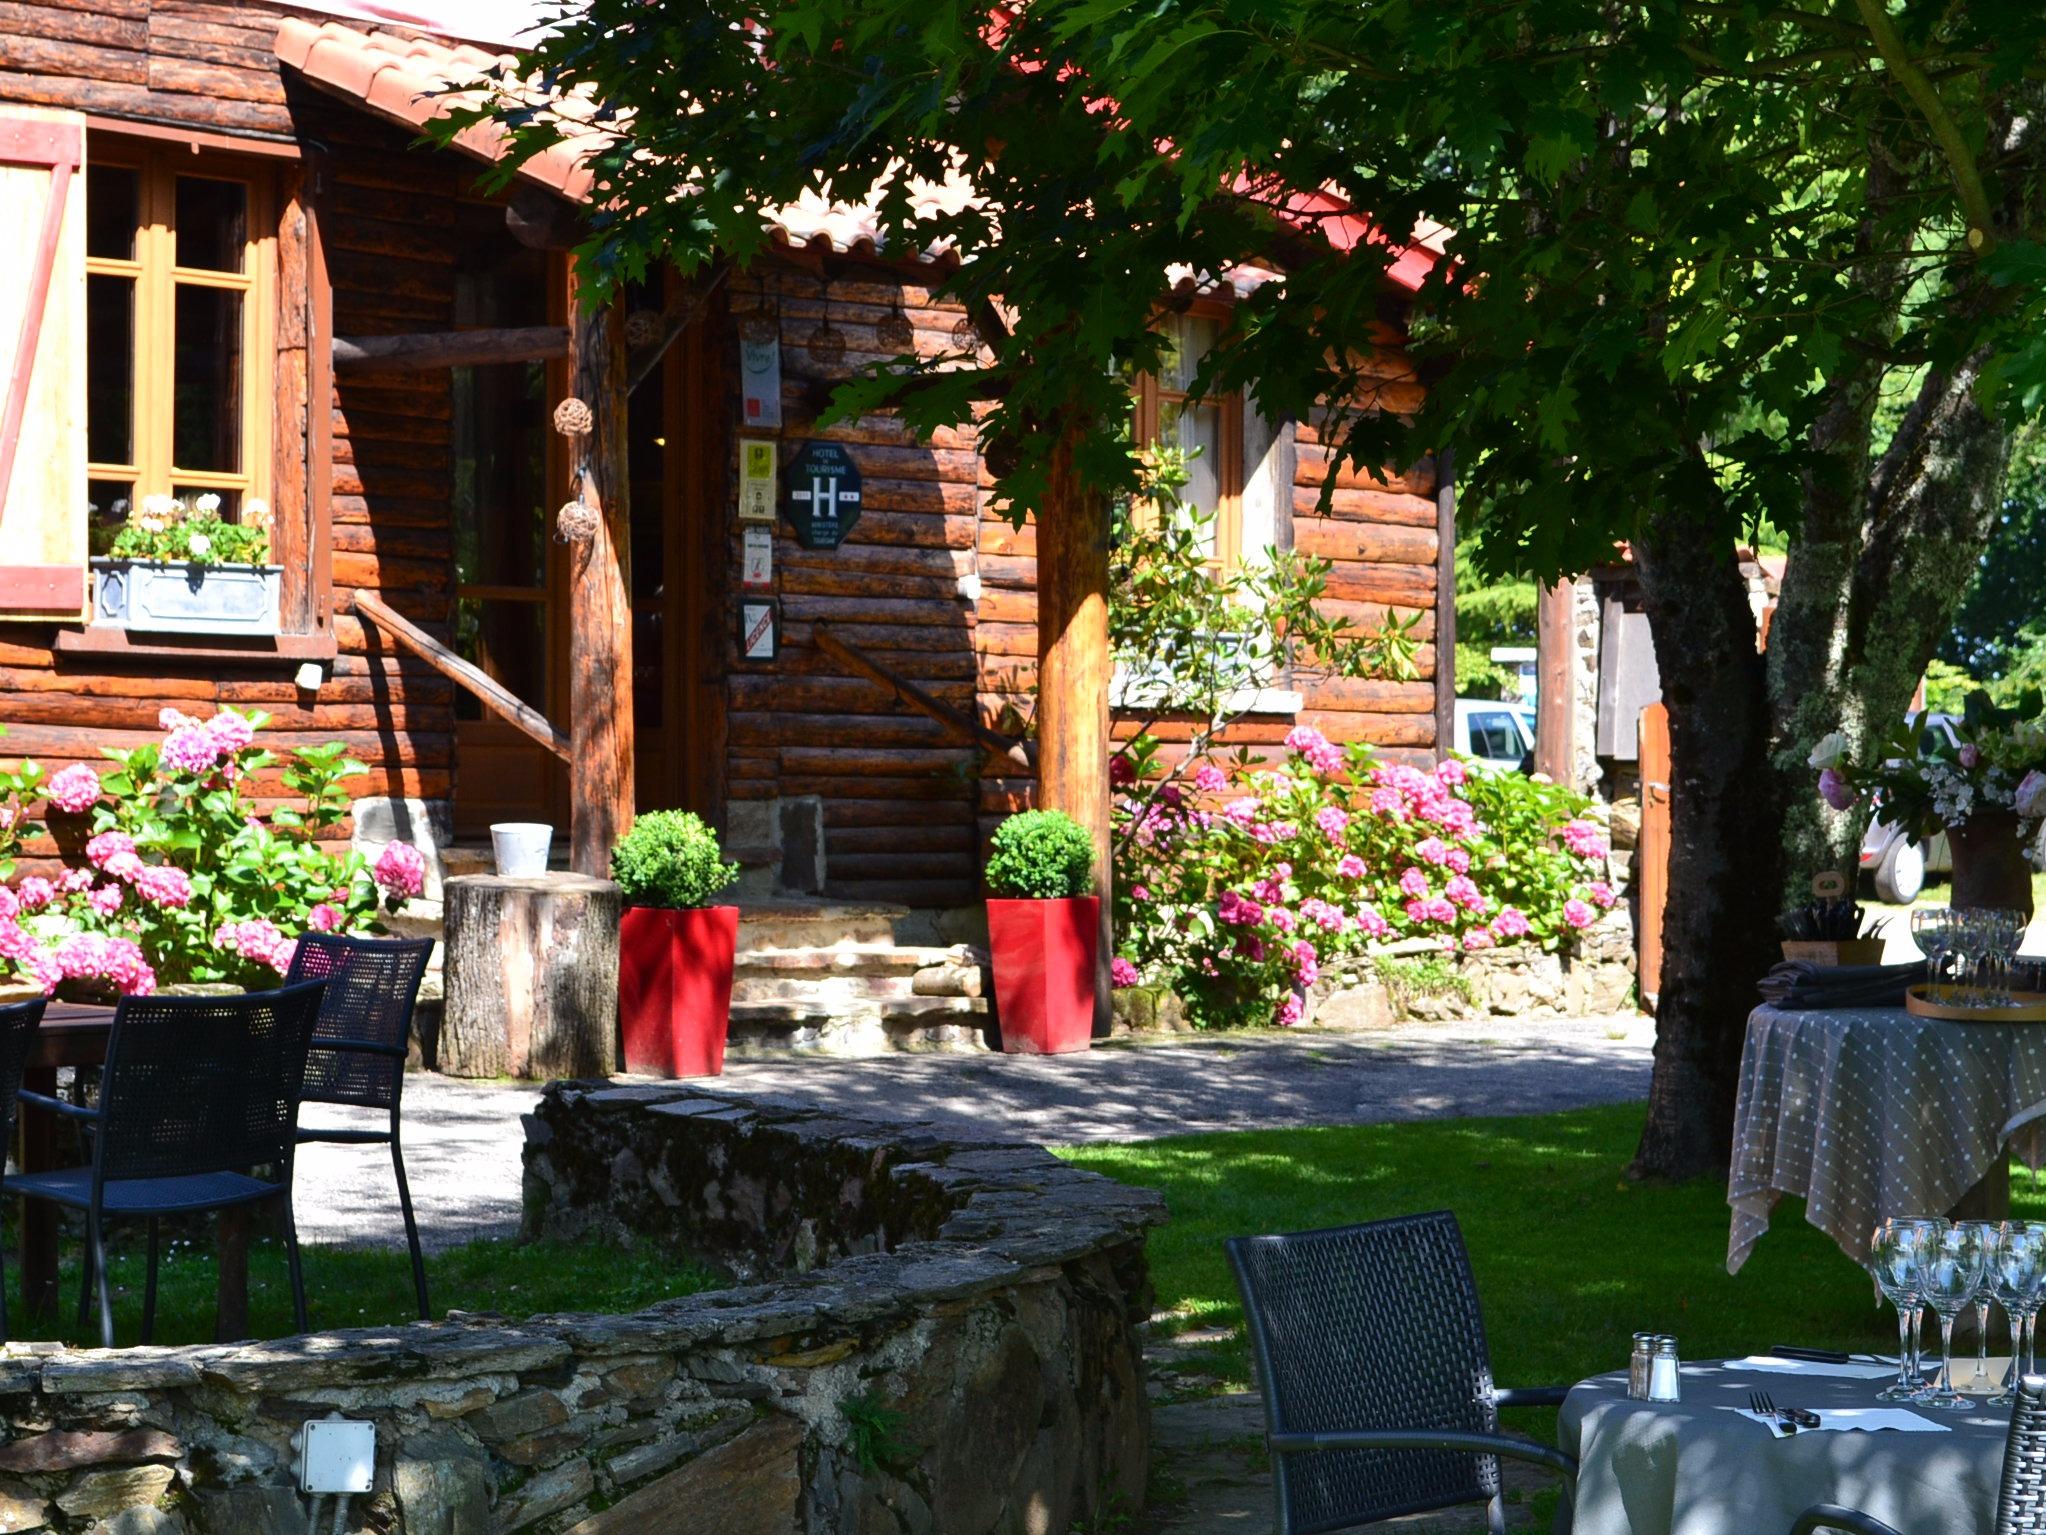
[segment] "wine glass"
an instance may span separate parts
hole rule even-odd
[[[2012,994],[2017,954],[2022,943],[2027,924],[2024,912],[2015,909],[2002,909],[1998,911],[1999,934],[1998,954],[1999,974],[1999,1004],[2006,1007],[2016,1005]]]
[[[1926,959],[1927,967],[1928,996],[1936,1001],[1942,1000],[1941,983],[1945,958],[1949,950],[1952,927],[1950,909],[1935,907],[1917,907],[1910,912],[1910,930],[1914,942]]]
[[[2013,1220],[2001,1223],[1998,1252],[1988,1273],[1992,1294],[2005,1313],[2011,1335],[2012,1358],[2002,1391],[1988,1399],[1988,1406],[2012,1406],[2016,1381],[2032,1371],[2030,1341],[2046,1284],[2046,1223]]]
[[[1872,1268],[1880,1291],[1897,1310],[1900,1342],[1897,1380],[1877,1395],[1883,1401],[1914,1401],[1920,1388],[1913,1372],[1912,1321],[1921,1303],[1920,1285],[1923,1267],[1937,1227],[1929,1220],[1890,1218],[1879,1222],[1871,1243]]]
[[[1999,1222],[1969,1220],[1957,1223],[1961,1227],[1974,1228],[1983,1250],[1985,1279],[1977,1290],[1974,1300],[1978,1330],[1978,1349],[1972,1385],[1978,1390],[1988,1384],[1987,1345],[1993,1293],[1993,1281],[2000,1254],[2001,1227]]]
[[[1954,1388],[1952,1366],[1952,1336],[1955,1319],[1974,1299],[1984,1280],[1987,1255],[1983,1243],[1980,1222],[1941,1226],[1930,1239],[1920,1270],[1919,1290],[1925,1304],[1937,1314],[1941,1325],[1942,1363],[1938,1382],[1920,1401],[1921,1405],[1942,1410],[1970,1410],[1974,1403]]]

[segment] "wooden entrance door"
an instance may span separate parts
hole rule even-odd
[[[565,384],[564,364],[534,362],[451,369],[452,511],[455,546],[454,649],[561,727],[566,723],[567,575],[562,547],[552,536],[553,511],[565,497],[565,466],[549,423],[550,408]],[[458,838],[481,841],[494,821],[543,821],[557,826],[556,848],[567,847],[568,787],[564,763],[486,709],[471,693],[457,690],[455,824]],[[560,323],[566,311],[561,263],[506,238],[501,209],[480,205],[462,210],[478,227],[465,232],[456,291],[457,326],[521,326]]]

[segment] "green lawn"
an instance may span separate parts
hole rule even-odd
[[[428,1257],[429,1294],[437,1315],[449,1309],[496,1312],[515,1318],[555,1311],[629,1312],[666,1298],[715,1287],[718,1278],[703,1269],[671,1262],[647,1246],[627,1251],[588,1239],[577,1243],[476,1242]],[[404,1249],[372,1251],[308,1246],[303,1249],[311,1324],[316,1329],[398,1324],[415,1318],[409,1263]],[[210,1241],[168,1243],[160,1274],[156,1341],[165,1345],[212,1341],[216,1273]],[[252,1241],[250,1260],[250,1327],[255,1338],[294,1334],[286,1262],[276,1238]],[[117,1344],[128,1345],[139,1339],[145,1252],[141,1227],[114,1226],[111,1235]],[[63,1248],[62,1284],[65,1301],[55,1335],[69,1342],[98,1346],[96,1311],[86,1327],[75,1326],[79,1274],[77,1241],[68,1235]],[[9,1302],[15,1339],[49,1338],[53,1330],[19,1316],[19,1280],[9,1263]]]
[[[1634,1330],[1674,1333],[1687,1359],[1741,1354],[1785,1343],[1860,1349],[1894,1347],[1893,1314],[1874,1305],[1870,1284],[1827,1238],[1804,1223],[1799,1202],[1779,1205],[1771,1229],[1737,1277],[1724,1272],[1729,1215],[1723,1184],[1711,1179],[1678,1186],[1634,1186],[1623,1177],[1641,1125],[1642,1108],[1624,1104],[1547,1116],[1202,1135],[1143,1143],[1073,1147],[1058,1153],[1072,1164],[1164,1192],[1172,1221],[1151,1235],[1150,1254],[1160,1309],[1177,1328],[1229,1327],[1233,1336],[1203,1361],[1228,1383],[1248,1383],[1240,1308],[1221,1245],[1229,1235],[1309,1229],[1442,1208],[1456,1212],[1472,1255],[1498,1379],[1504,1384],[1563,1384],[1624,1365]],[[2046,1200],[2019,1171],[2016,1199],[2044,1215]]]

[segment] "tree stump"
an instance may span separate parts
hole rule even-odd
[[[511,1077],[537,1080],[608,1075],[616,1070],[618,939],[622,900],[613,882],[568,872],[528,878],[475,875],[452,878],[445,885],[445,1001],[435,1064],[442,1073],[466,1077]]]

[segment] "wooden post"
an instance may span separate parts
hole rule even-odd
[[[1541,590],[1538,600],[1537,665],[1538,691],[1536,718],[1535,769],[1561,785],[1574,786],[1575,643],[1573,583],[1565,579]]]
[[[572,550],[570,584],[571,868],[579,874],[607,878],[612,847],[631,825],[634,811],[635,769],[629,560],[626,348],[619,304],[593,309],[572,293],[570,320],[574,366],[572,393],[595,414],[592,433],[571,441],[581,463],[571,482],[600,514],[594,533]]]
[[[1109,1032],[1109,963],[1112,956],[1109,753],[1111,668],[1108,603],[1110,519],[1107,496],[1082,481],[1073,459],[1085,428],[1069,425],[1052,456],[1045,505],[1039,509],[1037,534],[1038,662],[1038,777],[1040,805],[1067,813],[1088,830],[1095,847],[1095,891],[1101,900],[1100,934],[1097,948],[1095,1038]]]
[[[1456,650],[1456,551],[1454,461],[1453,452],[1445,448],[1435,455],[1437,535],[1435,666],[1435,757],[1440,762],[1455,748]]]

